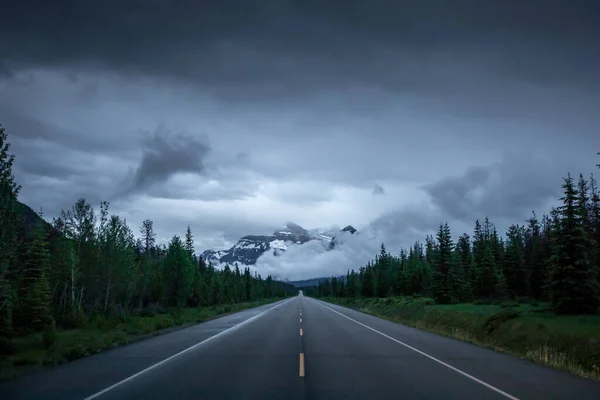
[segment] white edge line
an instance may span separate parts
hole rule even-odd
[[[145,373],[156,368],[173,359],[196,348],[201,345],[206,343],[220,336],[244,325],[256,319],[266,312],[274,309],[294,299],[295,298],[291,298],[275,306],[269,308],[253,316],[206,339],[173,355],[134,374],[84,399],[85,400],[92,400],[125,383],[132,380]]]
[[[335,313],[352,321],[383,336],[420,354],[452,370],[484,386],[504,396],[509,399],[514,400],[519,400],[519,399],[467,373],[444,362],[430,355],[407,344],[375,329],[366,325],[343,314],[323,304],[319,301],[317,301],[317,304],[334,312]]]

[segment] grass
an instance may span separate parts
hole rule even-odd
[[[250,302],[197,308],[186,308],[156,315],[128,317],[119,320],[97,317],[86,323],[82,328],[66,330],[57,329],[54,338],[48,339],[48,332],[42,332],[14,338],[12,342],[13,351],[8,355],[0,355],[0,381],[10,380],[25,374],[39,370],[46,367],[57,365],[126,344],[213,319],[231,313],[236,312],[274,302],[281,299],[274,298]]]
[[[427,331],[465,341],[523,358],[545,365],[568,371],[583,377],[600,380],[600,315],[574,316],[557,316],[550,312],[548,303],[526,303],[508,302],[497,304],[479,304],[473,303],[446,305],[436,305],[430,298],[391,297],[362,299],[326,298],[321,299],[326,301],[355,309],[360,311]]]

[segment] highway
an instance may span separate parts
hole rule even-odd
[[[234,314],[101,353],[31,375],[0,385],[0,399],[217,399],[576,399],[600,399],[600,383],[595,382],[462,342],[421,331],[345,308],[300,295],[279,302]]]

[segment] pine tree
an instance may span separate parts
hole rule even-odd
[[[491,244],[488,243],[483,249],[481,263],[478,267],[478,273],[476,285],[476,292],[479,297],[488,298],[492,298],[496,293],[498,281],[498,274],[496,268],[496,262]]]
[[[374,286],[373,268],[369,266],[365,269],[362,286],[362,296],[365,297],[372,297],[375,295]]]
[[[468,234],[464,232],[464,234],[460,236],[458,240],[456,249],[458,253],[460,259],[460,263],[463,269],[463,274],[465,278],[470,284],[474,281],[475,273],[473,266],[473,260],[472,258],[470,238]]]
[[[482,264],[483,260],[483,256],[485,249],[486,239],[484,235],[482,227],[478,220],[476,220],[474,229],[473,242],[473,254],[474,262],[477,268]]]
[[[440,226],[437,236],[438,244],[439,248],[434,259],[434,267],[432,287],[433,292],[433,296],[436,302],[442,304],[446,304],[451,302],[455,294],[451,291],[457,288],[452,288],[453,283],[450,282],[449,275],[453,262],[453,255],[454,245],[452,241],[449,227],[447,221],[445,224]]]
[[[508,292],[512,295],[526,296],[529,292],[528,287],[527,277],[525,269],[524,260],[523,228],[518,225],[511,225],[507,233],[507,243],[503,275],[505,277],[508,290]]]
[[[0,124],[0,336],[7,334],[12,330],[12,318],[13,302],[12,289],[6,277],[7,272],[10,267],[18,245],[18,229],[20,222],[20,216],[17,199],[21,187],[15,181],[12,169],[14,161],[14,156],[10,152],[10,143],[7,142],[8,137],[3,127]]]
[[[590,185],[589,215],[589,234],[593,249],[593,258],[596,268],[598,279],[600,279],[600,195],[594,175],[592,174],[589,181]]]
[[[558,229],[555,245],[554,268],[552,272],[551,284],[552,304],[557,314],[597,313],[598,304],[598,283],[597,270],[591,261],[591,243],[586,233],[585,225],[586,213],[582,208],[585,199],[581,199],[581,193],[577,192],[572,178],[569,173],[563,184],[564,195],[560,200],[564,203],[558,210]]]
[[[185,249],[181,240],[178,236],[174,236],[169,245],[163,268],[164,273],[166,301],[168,305],[184,306],[186,303],[192,288],[194,272],[194,265],[190,259],[189,254]]]
[[[546,280],[546,267],[544,261],[544,255],[542,247],[542,242],[541,229],[534,211],[531,217],[527,220],[527,224],[524,254],[525,265],[528,269],[529,287],[531,295],[534,299],[542,299],[544,291],[544,283]]]
[[[50,254],[46,240],[47,234],[41,220],[34,231],[32,240],[28,247],[24,265],[19,274],[19,291],[18,289],[19,300],[20,320],[25,328],[39,331],[52,320],[51,313],[50,294],[50,290],[47,276],[50,263]]]
[[[189,256],[193,261],[194,258],[194,254],[195,250],[194,249],[194,245],[193,236],[191,230],[191,228],[188,224],[187,228],[186,233],[185,239],[186,238],[184,247]]]
[[[469,281],[465,279],[464,270],[459,252],[455,250],[452,253],[452,259],[451,261],[448,279],[448,284],[451,303],[458,303],[458,302],[470,300],[472,296]]]

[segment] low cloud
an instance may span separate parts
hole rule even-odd
[[[397,210],[386,213],[375,219],[354,234],[347,232],[339,232],[336,236],[336,247],[328,252],[327,244],[319,241],[313,241],[297,246],[292,246],[283,254],[276,256],[268,252],[258,259],[256,265],[257,270],[264,275],[271,274],[281,279],[298,280],[319,277],[341,275],[352,269],[356,270],[374,258],[379,251],[380,246],[383,242],[391,253],[397,254],[402,247],[408,247],[418,239],[423,240],[427,233],[434,232],[441,221],[441,217],[430,203],[417,203],[409,206],[401,210]]]
[[[373,195],[385,195],[385,190],[381,185],[377,184],[375,184],[372,191]]]
[[[538,156],[522,152],[514,152],[505,154],[501,161],[484,167],[470,167],[463,175],[454,177],[446,177],[432,184],[426,185],[424,189],[445,214],[454,219],[465,221],[470,221],[474,215],[484,215],[494,218],[519,218],[533,209],[537,209],[547,203],[549,199],[556,199],[560,193],[560,177],[566,173],[566,169],[560,163]]]
[[[143,155],[139,165],[134,171],[130,170],[124,185],[123,195],[142,192],[149,189],[156,184],[165,182],[171,177],[179,173],[190,173],[201,174],[205,172],[205,159],[211,151],[205,137],[197,137],[180,133],[176,134],[160,126],[153,134],[147,136],[143,142]]]

